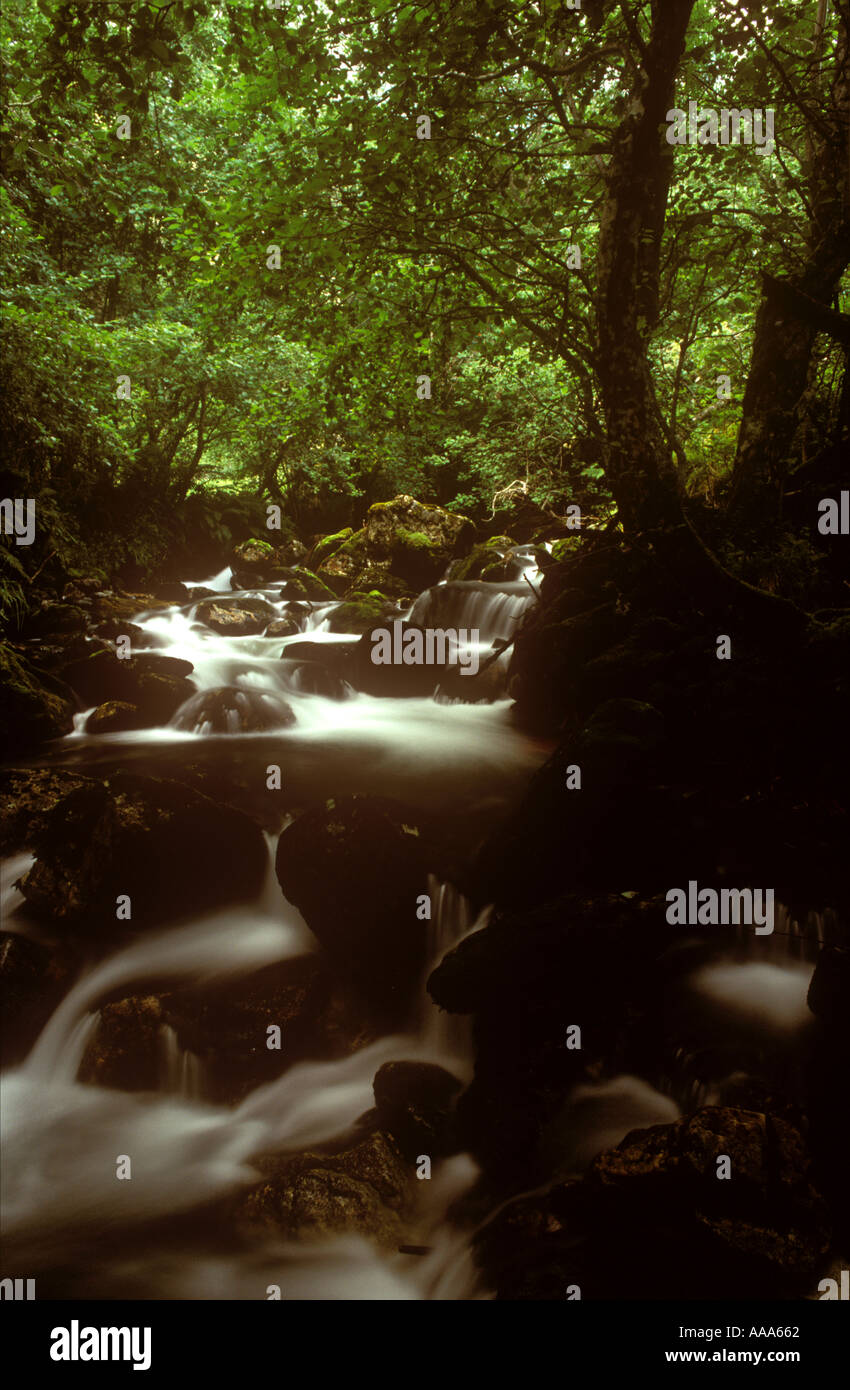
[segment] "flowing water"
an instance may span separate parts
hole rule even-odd
[[[266,882],[256,900],[143,935],[89,965],[56,1009],[24,1061],[4,1074],[0,1097],[4,1136],[3,1199],[6,1264],[43,1279],[44,1296],[256,1299],[275,1286],[288,1299],[487,1299],[472,1259],[470,1235],[447,1219],[448,1208],[475,1182],[477,1167],[466,1154],[436,1164],[432,1181],[417,1183],[418,1206],[410,1223],[410,1251],[382,1252],[353,1236],[297,1245],[266,1235],[245,1242],[203,1214],[257,1183],[259,1155],[297,1151],[344,1137],[371,1106],[373,1077],[383,1062],[413,1059],[437,1062],[467,1083],[473,1060],[468,1020],[440,1013],[423,987],[406,1027],[339,1060],[304,1060],[232,1105],[213,1103],[204,1064],[165,1023],[158,1034],[159,1089],[132,1093],[79,1082],[78,1071],[105,1001],[138,994],[156,980],[189,988],[240,977],[317,949],[300,914],[282,896],[273,871],[275,835],[293,812],[330,794],[376,793],[450,817],[467,851],[516,801],[549,749],[512,726],[508,698],[478,704],[364,695],[342,680],[319,693],[286,651],[296,640],[330,644],[353,640],[328,630],[334,605],[287,602],[270,589],[232,593],[229,569],[198,583],[227,601],[262,600],[276,617],[293,617],[301,629],[293,638],[219,635],[199,619],[197,602],[142,613],[143,648],[192,662],[195,692],[166,727],[103,735],[86,733],[87,710],[76,718],[74,732],[50,751],[50,763],[105,770],[127,767],[163,777],[191,761],[259,776],[269,762],[284,769],[278,821],[267,825],[270,855]],[[729,951],[685,974],[680,994],[698,1002],[707,1032],[740,1026],[761,1036],[794,1035],[806,1026],[805,994],[812,962],[782,954],[766,964]],[[692,1081],[686,1058],[673,1081],[621,1076],[579,1086],[565,1099],[566,1166],[576,1171],[635,1126],[668,1121],[679,1114]],[[478,629],[482,650],[509,641],[537,592],[531,551],[519,557],[516,578],[503,584],[443,582],[419,597],[405,616],[422,625]],[[454,885],[431,879],[430,968],[463,937],[485,925]],[[3,864],[0,883],[6,931],[38,934],[14,886],[33,858],[21,854]],[[132,1154],[132,1180],[114,1179],[119,1156]]]

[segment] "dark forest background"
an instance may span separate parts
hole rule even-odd
[[[97,574],[136,584],[167,562],[217,554],[265,525],[265,502],[277,502],[304,538],[359,522],[369,504],[404,491],[481,519],[511,499],[527,498],[555,515],[577,502],[594,526],[615,522],[627,532],[684,522],[722,567],[807,607],[835,601],[822,581],[833,559],[817,532],[817,501],[837,479],[837,447],[848,424],[847,326],[841,282],[849,258],[847,5],[633,3],[473,0],[450,4],[345,3],[25,3],[9,0],[3,16],[3,495],[37,498],[38,526],[33,547],[2,546],[2,614],[12,629],[26,611],[30,582]],[[774,107],[776,150],[667,145],[665,111],[692,99],[707,107]],[[416,380],[427,374],[433,395],[420,400]],[[130,399],[116,395],[122,376],[130,377]]]

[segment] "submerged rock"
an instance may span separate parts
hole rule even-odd
[[[174,727],[187,732],[235,734],[256,732],[269,729],[290,727],[295,721],[295,716],[289,704],[276,693],[264,690],[228,686],[200,691],[183,704],[172,721]]]
[[[104,783],[91,780],[58,801],[34,836],[35,863],[21,882],[23,896],[41,915],[58,925],[78,925],[90,930],[122,928],[117,915],[118,897],[130,897],[132,930],[255,897],[262,885],[267,862],[266,846],[259,828],[242,813],[216,803],[178,783],[122,773]]]

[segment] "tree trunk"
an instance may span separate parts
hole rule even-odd
[[[672,107],[676,76],[683,52],[694,0],[652,0],[650,39],[642,52],[626,115],[617,131],[607,175],[607,193],[600,226],[597,316],[598,338],[598,373],[607,433],[607,474],[624,529],[631,532],[682,520],[675,464],[657,403],[647,353],[648,340],[658,318],[660,251],[668,193],[674,165],[673,147],[666,141],[666,112]]]
[[[819,330],[830,332],[830,306],[850,258],[850,166],[847,149],[847,127],[850,116],[850,73],[848,69],[848,28],[839,11],[839,35],[832,84],[816,133],[811,136],[807,175],[808,200],[811,211],[805,268],[795,277],[782,280],[763,275],[763,295],[757,313],[750,369],[746,386],[730,494],[730,510],[747,523],[778,513],[808,379],[813,349]]]

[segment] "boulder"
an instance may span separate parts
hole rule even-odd
[[[293,536],[275,545],[263,539],[252,538],[242,543],[235,548],[230,558],[233,588],[244,589],[265,588],[279,577],[282,571],[304,559],[307,553],[306,547]]]
[[[300,623],[295,617],[285,616],[276,619],[265,628],[262,636],[272,638],[285,638],[299,633],[301,629]]]
[[[407,1161],[414,1162],[419,1154],[428,1154],[431,1158],[447,1156],[457,1150],[454,1128],[454,1107],[463,1084],[441,1066],[423,1062],[402,1061],[386,1063],[380,1067],[373,1080],[378,1125],[394,1137]]]
[[[399,617],[398,610],[379,592],[373,591],[368,593],[355,592],[347,599],[337,605],[328,615],[328,626],[330,631],[337,633],[366,633],[376,626],[382,626],[393,617]]]
[[[84,631],[88,621],[88,616],[85,610],[79,605],[63,602],[47,600],[34,612],[29,614],[24,624],[23,630],[25,637],[47,640],[59,636],[73,635]]]
[[[135,730],[143,726],[142,719],[136,706],[123,701],[107,701],[95,708],[86,721],[85,730],[87,734],[102,734]]]
[[[165,1021],[161,1000],[156,995],[132,996],[102,1006],[97,1032],[87,1046],[77,1078],[82,1082],[128,1091],[152,1091],[160,1089],[163,1076],[163,1029]]]
[[[417,898],[428,891],[428,873],[438,869],[440,850],[420,825],[418,814],[381,797],[351,796],[328,801],[323,807],[309,810],[280,834],[276,858],[277,877],[286,898],[296,906],[335,964],[358,985],[366,997],[404,1012],[426,964],[427,924],[417,918]]]
[[[7,855],[23,849],[30,849],[43,829],[50,814],[58,803],[71,791],[79,787],[92,785],[91,779],[70,771],[41,768],[8,768],[0,771],[0,855]]]
[[[116,701],[135,706],[139,716],[138,728],[165,725],[182,703],[194,693],[194,686],[187,678],[193,669],[192,663],[150,651],[122,659],[113,651],[101,648],[83,658],[70,663],[63,668],[62,674],[84,705],[96,705]]]
[[[42,915],[58,926],[73,925],[92,930],[121,928],[115,913],[118,896],[130,896],[133,930],[186,915],[193,916],[231,902],[250,900],[260,891],[268,858],[261,830],[243,814],[216,803],[178,783],[122,773],[104,782],[88,781],[58,801],[33,838],[36,861],[21,882],[23,896]]]
[[[284,580],[280,592],[282,598],[290,601],[307,600],[317,602],[332,602],[336,597],[335,591],[319,576],[303,566],[297,565],[281,572],[279,577]]]
[[[264,600],[253,598],[241,598],[237,600],[201,600],[195,611],[195,619],[220,634],[227,636],[245,636],[259,634],[276,615],[274,608]]]
[[[44,672],[37,672],[27,659],[6,643],[0,643],[0,734],[4,746],[12,755],[35,747],[46,740],[60,737],[72,731],[75,705],[72,693],[67,684]]]
[[[374,504],[367,513],[365,525],[365,544],[371,559],[389,561],[394,574],[421,588],[438,580],[451,559],[468,547],[474,535],[474,526],[467,518],[430,504],[424,504],[408,495],[401,495],[388,502]]]
[[[318,695],[333,700],[340,701],[349,698],[354,692],[344,679],[324,665],[317,661],[285,662],[284,677],[287,688],[300,694]]]
[[[274,692],[256,689],[229,686],[203,690],[191,696],[180,708],[172,721],[173,726],[183,731],[201,733],[237,734],[289,727],[295,722],[295,716],[289,704]]]
[[[308,1152],[289,1157],[260,1160],[265,1179],[245,1198],[238,1215],[246,1225],[271,1230],[288,1239],[323,1239],[344,1234],[361,1236],[380,1247],[394,1251],[403,1240],[403,1218],[410,1201],[411,1172],[391,1137],[376,1131],[351,1148],[340,1152]]]
[[[478,1242],[478,1258],[500,1299],[563,1300],[566,1287],[578,1284],[583,1299],[690,1299],[792,1299],[804,1296],[830,1245],[830,1229],[824,1203],[810,1181],[808,1153],[800,1129],[781,1117],[733,1107],[708,1107],[677,1123],[633,1131],[618,1146],[598,1156],[582,1180],[572,1180],[507,1206],[483,1227]],[[718,1181],[718,1156],[729,1156],[731,1179]]]
[[[308,557],[310,567],[313,571],[321,564],[328,559],[354,534],[353,529],[349,526],[337,533],[324,537],[315,544]]]

